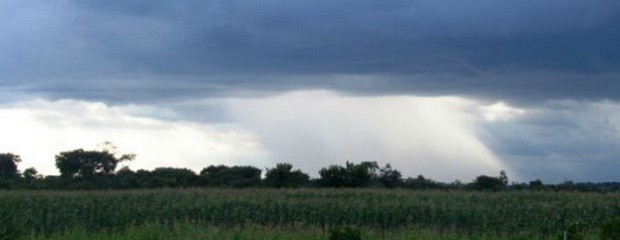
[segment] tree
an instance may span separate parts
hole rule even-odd
[[[81,149],[77,149],[77,150],[62,152],[55,157],[57,167],[64,178],[81,178],[88,179],[98,175],[108,175],[113,174],[119,162],[133,160],[136,156],[133,154],[124,154],[118,157],[117,157],[115,153],[108,149],[105,149],[101,151],[92,150],[88,151]]]
[[[155,186],[153,185],[151,175],[149,171],[141,169],[140,169],[133,173],[125,172],[124,174],[129,175],[131,176],[127,176],[131,179],[132,184],[139,188],[151,188]]]
[[[496,177],[487,176],[483,175],[477,177],[475,181],[472,184],[476,189],[481,190],[488,190],[496,192],[504,189],[507,185],[507,179],[506,175],[504,171],[500,171],[500,176]]]
[[[267,185],[278,188],[293,188],[301,186],[309,181],[309,176],[299,170],[292,171],[293,166],[288,163],[278,163],[275,168],[271,169],[267,169],[265,177],[265,181]]]
[[[440,183],[424,177],[425,176],[419,175],[415,178],[408,178],[404,181],[403,185],[405,188],[416,189],[437,189],[446,188],[445,184]],[[455,186],[459,186],[460,182],[456,181],[456,182],[452,184]]]
[[[379,168],[377,162],[371,162],[365,161],[358,164],[347,162],[346,166],[349,177],[349,185],[352,187],[363,187],[368,186],[371,182],[377,178],[377,173],[376,173]]]
[[[508,178],[506,172],[503,170],[501,170],[500,173],[499,177],[498,177],[501,181],[504,186],[507,186],[508,184],[509,179]]]
[[[24,170],[22,174],[25,180],[30,181],[36,180],[37,179],[41,179],[42,177],[35,168],[28,168]]]
[[[139,186],[136,180],[136,173],[128,167],[126,166],[116,171],[116,187],[121,188],[136,188]]]
[[[0,154],[0,188],[6,188],[10,187],[15,180],[19,178],[19,173],[17,167],[17,163],[21,162],[21,158],[17,155],[10,153]]]
[[[337,165],[332,165],[327,168],[324,168],[319,171],[321,185],[328,187],[364,187],[369,185],[372,180],[376,178],[376,171],[378,168],[377,162],[363,162],[358,164],[347,162],[345,167]]]
[[[529,188],[532,190],[541,190],[545,187],[544,186],[543,182],[539,179],[532,181],[529,182]]]
[[[261,183],[261,170],[255,167],[249,166],[236,166],[230,167],[223,165],[217,166],[210,166],[203,169],[200,173],[200,178],[203,185],[223,187],[245,187],[256,186]]]
[[[380,169],[380,173],[378,177],[378,180],[384,187],[389,188],[393,188],[402,185],[402,177],[401,173],[397,170],[392,168],[390,164],[386,164],[384,168]]]
[[[197,175],[192,171],[188,169],[182,168],[175,168],[166,167],[162,168],[157,168],[150,173],[152,187],[189,187],[193,186],[197,179]]]
[[[326,168],[322,168],[319,172],[320,178],[320,185],[327,187],[345,187],[347,182],[347,171],[344,167],[337,165],[332,165]]]
[[[0,154],[0,177],[3,178],[9,179],[10,178],[15,178],[17,177],[19,173],[17,167],[17,163],[21,162],[21,160],[20,156],[10,153],[3,153],[5,154]]]
[[[17,163],[21,162],[21,160],[20,156],[10,153],[3,153],[5,154],[0,154],[0,178],[7,180],[8,179],[14,179],[18,177],[19,173],[17,167]]]

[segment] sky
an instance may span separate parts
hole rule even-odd
[[[347,162],[376,161],[382,165],[389,162],[406,176],[422,175],[441,181],[470,181],[479,175],[496,175],[503,169],[513,181],[620,181],[620,28],[620,1],[541,0],[476,1],[352,0],[239,1],[235,0],[188,1],[146,0],[112,1],[97,0],[21,1],[0,0],[0,152],[11,152],[23,156],[19,168],[34,167],[44,174],[57,174],[53,155],[78,148],[97,149],[103,142],[112,141],[120,151],[138,154],[136,160],[126,164],[133,169],[151,169],[164,166],[189,168],[196,171],[213,164],[248,165],[267,168],[286,161],[316,177],[319,168]]]

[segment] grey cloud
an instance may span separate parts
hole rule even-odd
[[[620,155],[620,104],[616,102],[605,101],[591,102],[559,101],[561,102],[549,102],[535,109],[529,109],[527,114],[512,121],[501,121],[484,124],[484,131],[480,134],[485,143],[489,146],[526,179],[542,178],[544,180],[557,182],[565,180],[584,181],[616,181],[614,172],[620,171],[617,162]]]
[[[389,94],[412,93],[426,95],[446,94],[509,99],[516,101],[577,98],[618,98],[620,51],[616,43],[620,41],[620,4],[616,1],[601,1],[596,4],[582,1],[485,1],[473,2],[451,1],[208,1],[66,1],[55,2],[37,1],[0,3],[2,14],[0,49],[0,86],[18,88],[58,98],[91,98],[109,101],[148,101],[162,98],[196,96],[214,96],[254,92],[274,92],[299,89],[325,88],[360,94]],[[371,80],[358,80],[359,75]]]

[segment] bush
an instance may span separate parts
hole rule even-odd
[[[321,185],[325,187],[333,187],[337,188],[348,187],[368,187],[373,180],[376,179],[376,171],[378,168],[377,162],[362,162],[358,164],[347,162],[346,166],[332,165],[326,168],[322,168],[319,172]]]
[[[601,229],[600,236],[601,240],[620,240],[620,218],[613,218],[615,219],[610,219],[604,223]]]
[[[231,187],[238,188],[258,186],[261,184],[261,170],[251,166],[233,166],[231,167],[223,165],[217,166],[210,166],[202,170],[199,176],[203,185],[207,186],[222,187]]]
[[[292,171],[292,165],[287,163],[278,163],[274,169],[268,169],[265,175],[265,181],[267,185],[272,187],[279,188],[294,188],[299,187],[306,184],[309,180],[309,175],[304,173],[299,170]]]
[[[361,232],[358,230],[351,227],[338,227],[330,230],[329,236],[328,240],[361,240]]]

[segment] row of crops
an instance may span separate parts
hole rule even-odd
[[[284,190],[252,189],[198,189],[172,190],[98,191],[83,192],[10,191],[0,192],[0,233],[5,236],[31,234],[52,234],[69,229],[78,228],[90,231],[120,231],[147,223],[156,223],[171,226],[179,222],[218,227],[236,227],[243,226],[328,228],[341,225],[352,225],[364,228],[389,231],[407,229],[434,229],[440,231],[458,231],[468,233],[482,232],[503,235],[526,234],[544,236],[554,235],[578,224],[581,232],[595,231],[606,221],[620,216],[620,194],[552,192],[515,192],[493,193],[450,191],[424,191],[355,189],[345,190],[313,189]]]

